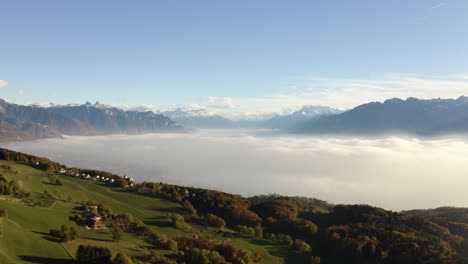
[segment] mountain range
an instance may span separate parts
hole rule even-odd
[[[275,115],[270,118],[251,120],[246,119],[232,120],[202,108],[178,108],[168,111],[155,113],[151,111],[126,110],[97,102],[93,104],[88,102],[80,105],[48,105],[47,107],[34,105],[21,105],[10,103],[0,99],[0,141],[23,140],[60,137],[66,135],[136,134],[160,132],[183,132],[185,127],[190,129],[205,128],[238,128],[243,127],[277,129],[287,132],[310,134],[344,134],[367,135],[390,134],[408,134],[428,136],[455,133],[464,133],[468,131],[468,97],[462,96],[456,99],[439,99],[423,100],[415,98],[409,98],[405,100],[395,98],[380,102],[373,102],[361,105],[347,111],[343,111],[325,106],[305,106],[291,114],[281,115]]]
[[[212,113],[207,110],[203,108],[178,108],[159,113],[170,118],[179,124],[187,128],[231,128],[235,126],[234,122],[231,120],[222,116]]]
[[[440,99],[422,100],[415,98],[409,98],[405,100],[396,98],[387,100],[383,102],[374,102],[361,105],[350,110],[336,115],[322,116],[316,119],[308,121],[296,127],[294,132],[303,133],[334,134],[355,134],[359,135],[386,134],[408,134],[428,136],[455,133],[464,133],[468,132],[468,97],[461,96],[457,99]]]
[[[334,115],[344,112],[341,110],[324,106],[304,106],[300,109],[290,114],[284,115],[277,115],[261,123],[261,126],[265,128],[285,129],[287,130],[291,129],[298,125],[305,122],[310,121],[322,116],[327,116]]]
[[[211,112],[203,108],[177,108],[169,111],[159,112],[161,114],[170,118],[179,124],[187,128],[260,128],[279,129],[287,131],[299,124],[313,119],[323,115],[333,115],[343,112],[340,110],[324,106],[303,106],[302,108],[290,114],[269,114],[253,118],[244,117],[244,118],[231,119]]]
[[[276,129],[287,132],[310,134],[338,134],[371,135],[394,134],[405,134],[423,136],[432,136],[444,134],[463,133],[468,132],[468,97],[462,96],[456,99],[435,99],[425,100],[414,98],[409,98],[405,100],[396,98],[390,99],[383,102],[372,102],[360,105],[352,109],[346,111],[324,106],[305,106],[291,114],[275,115],[270,118],[245,121],[246,120],[231,120],[222,116],[210,113],[203,109],[191,110],[177,109],[173,111],[163,113],[182,125],[194,128],[237,128],[242,127]]]
[[[169,118],[165,116],[151,112],[126,111],[115,107],[111,107],[97,103],[95,104],[87,103],[80,105],[70,105],[43,107],[12,104],[0,99],[0,141],[13,140],[25,140],[37,138],[49,138],[60,137],[63,135],[97,135],[121,133],[122,134],[136,134],[156,132],[180,132],[184,129]]]

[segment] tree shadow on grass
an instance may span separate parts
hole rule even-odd
[[[95,238],[89,237],[82,237],[82,239],[95,241],[102,242],[113,242],[113,240],[111,239]]]
[[[167,218],[168,217],[155,217],[153,218],[148,218],[143,221],[146,225],[164,227],[173,227],[172,221],[171,223]]]
[[[250,243],[261,246],[274,245],[274,244],[266,240],[260,239],[254,239],[250,241]]]
[[[46,232],[35,231],[31,231],[34,233],[45,236],[50,236],[50,234]]]
[[[41,182],[44,184],[54,186],[63,186],[61,185],[60,185],[48,182],[44,181]]]
[[[157,206],[150,206],[145,209],[156,211],[163,213],[175,213],[183,215],[186,215],[187,213],[187,211],[182,207],[177,207],[161,208]]]
[[[109,190],[114,191],[112,192],[125,193],[123,192],[128,193],[134,193],[132,192],[131,192],[128,190],[124,188],[116,187],[109,187]]]
[[[43,239],[53,242],[61,242],[60,239],[57,238],[52,236],[48,233],[44,232],[34,231],[32,232],[40,235],[41,235]]]
[[[289,248],[286,246],[273,246],[275,247],[270,247],[269,246],[268,251],[271,255],[284,258],[285,263],[306,263],[308,262],[308,258],[307,254],[302,254],[298,252],[293,251]]]
[[[44,257],[30,256],[26,256],[22,255],[24,256],[19,256],[20,259],[27,262],[39,264],[71,264],[76,263],[74,260],[70,259],[64,259],[50,258]]]

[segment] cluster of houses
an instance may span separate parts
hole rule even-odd
[[[90,180],[103,182],[106,183],[113,184],[115,183],[115,179],[107,177],[102,177],[99,175],[93,175],[82,173],[76,173],[71,170],[66,171],[65,167],[60,169],[56,171],[57,174],[73,176],[73,177],[78,178]],[[135,183],[135,182],[134,178],[131,178],[124,174],[123,179],[127,181],[128,184],[131,188]]]
[[[81,173],[83,174],[77,173],[73,176],[77,178],[87,179],[91,179],[91,180],[104,182],[113,183],[115,182],[115,179],[110,178],[106,177],[102,177],[98,175],[94,176],[92,176],[89,174]]]
[[[133,187],[135,183],[135,182],[134,178],[131,178],[126,175],[125,176],[124,174],[123,179],[126,180],[130,187]]]

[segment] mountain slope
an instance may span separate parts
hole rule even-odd
[[[66,106],[50,107],[46,109],[47,111],[64,117],[68,119],[76,121],[86,126],[91,128],[91,133],[101,133],[108,134],[113,133],[136,134],[166,131],[180,131],[181,127],[176,124],[168,117],[150,112],[125,111],[121,109],[113,107],[107,107],[97,103],[94,105],[87,103],[86,104],[77,106]],[[69,134],[75,134],[75,131],[69,131]]]
[[[302,108],[288,115],[277,115],[266,121],[262,123],[262,127],[271,128],[288,129],[286,130],[292,129],[296,126],[307,121],[312,120],[321,116],[326,116],[339,114],[344,111],[324,106],[303,106]]]
[[[395,99],[386,100],[384,103],[376,102],[361,105],[353,109],[337,115],[331,116],[324,116],[303,124],[295,131],[301,133],[364,134],[380,134],[403,133],[421,135],[436,135],[446,133],[459,133],[468,132],[468,98],[463,96],[457,99],[443,99],[421,100],[414,98],[408,98],[407,100]]]
[[[182,131],[183,129],[169,118],[162,115],[155,114],[151,112],[147,112],[125,111],[117,108],[109,107],[99,104],[94,104],[56,106],[44,107],[19,105],[10,103],[0,99],[0,120],[3,125],[0,131],[0,138],[7,140],[15,139],[48,138],[59,137],[63,134],[72,135],[93,135],[117,133],[134,134],[157,132]],[[17,131],[18,137],[12,138],[11,133],[7,131]]]
[[[161,112],[161,114],[170,118],[179,124],[185,127],[190,128],[230,128],[234,126],[233,122],[231,120],[216,114],[210,113],[206,109],[200,108],[178,108],[169,111]]]
[[[62,181],[62,185],[51,184],[46,167],[35,167],[36,162],[21,164],[3,159],[12,159],[12,152],[2,150],[0,157],[0,172],[8,181],[13,180],[21,183],[23,189],[30,193],[30,197],[20,198],[0,194],[0,209],[8,209],[8,217],[0,217],[0,263],[4,264],[17,263],[76,263],[73,259],[79,245],[89,245],[109,248],[114,256],[118,253],[125,253],[132,257],[139,258],[152,251],[156,251],[163,255],[176,256],[175,252],[159,247],[157,242],[153,244],[130,232],[125,232],[121,241],[114,242],[110,228],[95,230],[76,225],[70,218],[77,214],[81,201],[92,201],[98,204],[102,203],[109,207],[116,213],[130,215],[132,219],[169,239],[174,239],[178,237],[185,237],[189,238],[202,236],[225,241],[229,240],[237,247],[241,247],[263,255],[263,259],[257,263],[279,264],[285,263],[284,259],[296,253],[285,250],[283,246],[258,244],[255,238],[244,237],[231,234],[232,238],[222,237],[217,233],[217,229],[210,228],[195,221],[189,220],[193,217],[183,207],[180,203],[171,201],[165,198],[150,197],[135,192],[102,182],[62,175],[57,175]],[[49,229],[58,228],[64,224],[77,227],[79,238],[73,241],[60,243],[49,236]],[[181,230],[174,227],[171,222],[170,213],[182,214],[191,226],[191,230]],[[46,159],[30,156],[22,156],[21,160],[35,159],[42,164],[60,168],[61,166]],[[54,199],[51,204],[31,206],[29,200],[40,201],[46,199],[46,195],[50,195]],[[172,262],[152,262],[139,259],[134,263],[174,263]]]
[[[428,213],[435,216],[434,221],[364,205],[330,205],[318,200],[271,195],[249,199],[242,196],[204,189],[149,182],[138,183],[132,186],[121,187],[122,177],[110,173],[66,167],[50,160],[8,150],[0,149],[1,190],[0,199],[0,259],[1,263],[76,263],[72,260],[80,244],[108,248],[113,255],[124,253],[134,258],[134,263],[296,263],[413,264],[436,263],[446,264],[465,263],[468,250],[464,236],[457,236],[437,216],[444,212]],[[73,216],[87,210],[96,210],[103,217],[108,229],[91,229],[73,220]],[[79,237],[67,242],[61,242],[49,234],[49,229],[58,228],[64,224],[76,229]],[[90,173],[94,178],[97,173],[117,179],[115,184],[75,176]],[[115,223],[126,229],[121,241],[114,241],[112,227]],[[465,228],[468,224],[464,209],[453,214],[460,227]],[[164,257],[165,261],[157,261],[147,258],[149,252],[154,259]],[[16,193],[4,193],[12,186]],[[200,252],[210,253],[204,257],[200,257]],[[57,169],[64,172],[53,175]],[[168,249],[168,240],[173,246]]]

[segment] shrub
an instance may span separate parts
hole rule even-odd
[[[240,233],[251,236],[254,236],[255,234],[255,229],[251,227],[240,225],[238,225],[234,227],[234,231],[235,230]]]
[[[207,214],[205,217],[206,223],[207,221],[208,226],[219,228],[224,228],[226,224],[226,222],[221,218],[213,214]]]
[[[133,264],[133,263],[132,259],[125,254],[123,253],[118,253],[114,259],[112,263],[113,264]]]
[[[125,232],[130,232],[135,228],[134,219],[132,215],[127,213],[121,214],[123,213],[116,215],[114,220],[114,224],[118,224],[121,229]]]
[[[166,249],[170,250],[174,252],[177,252],[178,248],[178,245],[176,241],[171,239],[169,239],[168,241],[167,239],[166,245]]]
[[[293,220],[285,219],[287,220],[270,221],[266,223],[266,227],[272,232],[277,233],[289,234],[295,237],[303,238],[307,238],[312,236],[318,231],[318,227],[314,223],[309,220],[298,218]]]
[[[255,236],[259,238],[262,238],[263,236],[263,227],[261,227],[260,225],[256,227],[255,230]]]
[[[109,249],[108,248],[88,246],[80,245],[78,248],[76,255],[76,261],[80,264],[111,264],[111,253]]]
[[[320,264],[321,262],[321,260],[319,256],[311,256],[310,261],[309,263],[312,264]]]
[[[251,227],[238,225],[234,229],[239,232],[250,236],[253,236],[261,238],[263,237],[263,229],[260,225],[254,228]]]
[[[311,252],[311,246],[304,241],[303,240],[295,239],[293,245],[293,249],[298,250],[296,251],[302,252],[304,253]]]
[[[62,186],[63,184],[63,183],[62,179],[57,178],[55,181],[55,185]]]
[[[169,214],[168,216],[170,219],[174,227],[181,230],[190,230],[190,226],[186,223],[185,224],[185,220],[183,216],[179,214]]]
[[[231,262],[229,263],[253,263],[254,259],[254,255],[249,251],[238,247],[230,243],[219,243],[219,241],[204,237],[189,238],[187,237],[178,237],[177,240],[180,249],[185,249],[185,254],[193,254],[187,259],[180,259],[188,261],[185,263],[200,263],[198,262],[192,262],[188,260],[201,259],[206,260],[206,257],[211,256],[213,251],[217,252],[221,256],[226,260],[224,261],[220,258],[214,258],[221,263]],[[188,249],[199,250],[194,252],[189,253]],[[201,262],[204,263],[217,263],[219,262],[211,262]],[[206,250],[202,252],[202,250]]]
[[[193,264],[198,264],[221,263],[225,263],[224,259],[218,252],[205,249],[191,248],[189,248],[182,257],[181,260],[182,261]]]
[[[8,209],[6,208],[0,208],[0,217],[4,217],[4,218],[8,217]]]
[[[176,262],[165,257],[158,252],[154,251],[152,251],[144,255],[143,257],[143,261],[146,263],[159,264],[177,264]]]
[[[60,229],[60,230],[55,229],[51,229],[49,233],[52,237],[58,238],[61,242],[68,242],[72,240],[74,240],[78,238],[78,232],[75,227],[70,227],[66,225],[62,225]]]
[[[192,215],[197,215],[197,212],[193,205],[188,201],[184,201],[183,206],[186,211]]]
[[[114,223],[111,227],[111,230],[113,241],[117,242],[121,240],[123,235],[123,231],[119,225]]]
[[[112,208],[111,208],[107,205],[104,203],[102,202],[98,204],[98,208],[97,208],[99,215],[101,215],[105,221],[106,220],[111,219],[115,214],[115,213]],[[131,217],[130,218],[131,220]]]
[[[293,245],[293,241],[291,236],[284,234],[278,234],[276,235],[272,233],[267,233],[264,237],[274,243],[284,245],[291,246]]]
[[[262,221],[262,220],[256,213],[244,208],[234,208],[229,210],[228,217],[229,221],[231,221],[236,224],[249,226],[253,227],[259,225]]]

